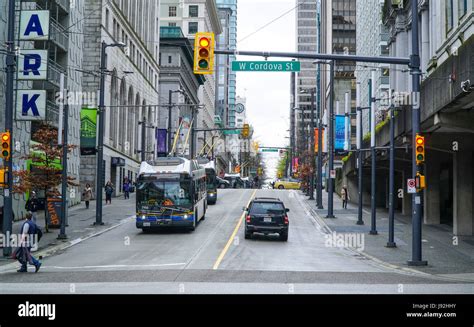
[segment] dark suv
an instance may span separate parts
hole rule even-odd
[[[289,223],[288,215],[289,209],[285,207],[282,201],[277,198],[261,198],[255,198],[250,204],[248,208],[244,207],[244,209],[247,213],[245,223],[245,239],[250,239],[254,232],[266,234],[278,233],[281,241],[287,241],[288,237]]]

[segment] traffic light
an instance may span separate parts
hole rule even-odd
[[[248,138],[249,136],[249,124],[244,124],[243,126],[242,133],[242,137],[244,138]]]
[[[424,136],[417,134],[416,137],[415,141],[416,151],[416,164],[419,165],[424,163],[425,159],[425,141]]]
[[[258,152],[259,148],[259,143],[257,142],[255,142],[253,143],[255,152]]]
[[[8,160],[10,158],[11,154],[11,136],[9,131],[1,133],[1,139],[2,145],[1,152],[1,156],[4,160]]]
[[[214,51],[215,41],[214,33],[204,32],[199,32],[195,34],[194,57],[194,66],[193,68],[194,74],[213,74],[214,55]]]
[[[425,176],[418,172],[416,176],[415,181],[416,189],[420,191],[426,188]]]

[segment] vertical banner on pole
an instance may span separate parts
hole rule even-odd
[[[96,144],[97,122],[97,108],[82,108],[80,114],[81,124],[81,128],[80,145],[81,155],[95,155],[96,151]]]
[[[167,145],[167,129],[156,129],[157,150],[157,156],[160,157],[166,157],[168,152]]]
[[[315,153],[319,154],[319,147],[318,149],[319,143],[319,130],[320,129],[316,128],[314,130],[315,143],[314,148]],[[323,127],[322,132],[321,143],[324,144],[324,133],[325,131]],[[322,152],[324,152],[324,148],[323,146]]]
[[[345,133],[345,116],[343,115],[336,115],[335,118],[335,151],[343,151],[344,149]]]

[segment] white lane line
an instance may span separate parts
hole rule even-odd
[[[168,263],[166,264],[156,264],[134,265],[106,265],[84,266],[70,266],[66,267],[60,266],[45,266],[44,268],[50,269],[71,270],[87,269],[91,269],[124,268],[151,268],[156,267],[177,266],[181,266],[187,264],[185,263]]]

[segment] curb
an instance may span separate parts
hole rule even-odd
[[[458,278],[442,276],[435,274],[424,272],[414,269],[400,266],[386,262],[371,255],[363,251],[356,250],[352,248],[346,247],[344,248],[354,253],[362,256],[374,262],[380,266],[392,270],[396,272],[410,275],[414,275],[422,277],[427,277],[439,280],[461,282],[474,283],[473,279]],[[333,232],[329,226],[319,214],[305,201],[301,197],[299,193],[296,192],[298,201],[305,207],[305,211],[310,213],[310,216],[312,216],[318,224],[322,226],[322,227],[328,235]]]
[[[133,219],[136,216],[130,216],[123,219],[118,223],[102,230],[85,235],[87,236],[77,238],[73,240],[65,242],[62,244],[56,245],[51,247],[47,247],[42,250],[35,253],[35,257],[42,257],[42,259],[46,258],[53,255],[58,252],[65,250],[73,246],[81,243],[91,238],[98,236],[107,232],[123,225]],[[0,274],[11,271],[13,269],[17,269],[18,263],[15,261],[4,265],[0,267]]]

